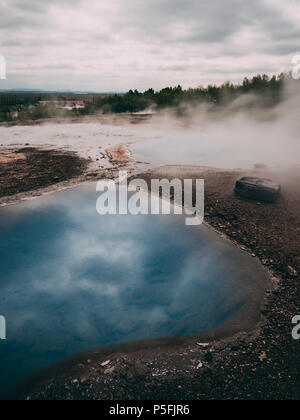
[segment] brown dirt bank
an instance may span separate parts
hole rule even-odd
[[[6,197],[21,193],[32,191],[75,178],[81,176],[87,168],[88,162],[73,153],[63,151],[47,150],[42,150],[30,147],[13,151],[0,151],[0,197]]]
[[[63,124],[70,123],[74,124],[79,123],[90,123],[113,124],[121,125],[130,123],[131,124],[138,124],[149,120],[154,116],[151,114],[136,114],[125,113],[121,114],[104,114],[83,116],[61,117],[46,118],[42,119],[32,120],[17,120],[4,122],[0,122],[0,127],[28,126],[32,126],[46,124]]]
[[[81,354],[35,374],[18,385],[6,398],[55,399],[188,399],[290,399],[297,400],[300,396],[300,380],[299,341],[292,340],[292,318],[300,312],[299,285],[300,255],[299,237],[300,223],[300,200],[299,173],[280,175],[280,181],[283,188],[282,199],[277,204],[262,204],[237,198],[233,193],[234,182],[242,175],[249,175],[235,171],[222,171],[205,168],[168,166],[143,175],[148,181],[153,177],[205,178],[206,184],[206,221],[220,231],[258,256],[269,269],[281,279],[276,288],[269,292],[263,313],[265,320],[254,331],[238,333],[233,337],[214,340],[212,335],[196,337],[156,340],[111,347]],[[271,176],[276,180],[277,174],[258,174]],[[199,339],[203,344],[209,341],[209,345],[199,345]]]

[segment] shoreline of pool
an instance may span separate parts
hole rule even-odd
[[[268,316],[276,314],[276,310],[279,306],[278,299],[281,294],[282,287],[286,289],[287,274],[281,273],[275,268],[265,263],[264,256],[256,255],[269,272],[271,284],[259,309],[256,307],[257,322],[240,332],[241,327],[237,322],[229,328],[224,326],[220,331],[216,330],[199,335],[186,337],[148,340],[108,347],[79,354],[33,374],[21,381],[6,398],[32,399],[47,398],[50,394],[54,398],[99,398],[108,399],[112,395],[114,399],[123,398],[133,399],[139,397],[155,398],[155,389],[157,381],[161,383],[160,387],[164,387],[165,382],[169,383],[163,395],[177,395],[174,386],[183,394],[181,386],[176,379],[172,385],[166,379],[173,378],[172,369],[178,370],[178,362],[188,358],[188,363],[184,365],[186,369],[180,381],[188,386],[189,381],[195,381],[195,377],[204,376],[218,375],[220,372],[215,364],[225,364],[228,372],[236,372],[239,364],[238,359],[246,357],[247,348],[253,349],[257,340],[261,340],[256,358],[257,363],[261,366],[264,360],[268,360],[268,354],[264,349],[267,345],[264,336],[264,328],[268,328]],[[138,378],[144,375],[150,382],[149,390],[143,391],[141,387],[138,394],[135,387],[132,388],[133,380],[130,374],[126,374],[123,382],[121,376],[128,371],[128,365],[133,371],[133,376]],[[227,235],[223,228],[218,227],[211,220],[205,224],[232,242],[246,252],[253,252],[250,248],[246,248],[243,243]],[[50,187],[46,191],[42,189],[41,194],[46,194],[69,188],[76,187],[82,183],[72,179],[68,185]],[[191,387],[190,393],[185,387],[185,396],[191,398],[197,398],[198,382]],[[94,382],[98,387],[93,394],[88,394],[85,384]],[[124,381],[129,389],[124,393],[117,391],[118,385],[122,381],[124,389]],[[30,194],[26,197],[14,197],[11,204],[32,198]],[[149,374],[153,375],[152,366],[156,360],[158,374],[148,379]],[[107,370],[103,368],[104,359],[110,359]],[[99,391],[99,377],[103,381],[101,391]],[[253,372],[260,369],[252,362]],[[222,396],[222,392],[218,390],[219,394],[215,392],[214,397]],[[287,313],[292,311],[286,305]],[[263,382],[262,375],[256,375]],[[278,335],[275,328],[274,336]],[[277,302],[274,308],[274,298]],[[232,360],[232,354],[237,362]],[[232,361],[228,365],[228,358]],[[190,362],[197,359],[197,363]],[[289,300],[284,300],[287,305]],[[157,363],[160,358],[162,363]],[[114,388],[115,394],[111,393]],[[114,374],[118,371],[120,375]],[[273,307],[270,312],[269,307]]]
[[[261,313],[265,306],[265,298],[260,296],[259,302],[249,301],[244,307],[227,322],[219,328],[200,334],[189,336],[147,339],[136,342],[131,342],[124,344],[119,344],[85,352],[60,361],[54,365],[45,368],[37,372],[32,373],[14,387],[12,393],[9,391],[10,398],[25,398],[26,391],[21,391],[35,388],[36,384],[45,379],[53,374],[56,377],[64,372],[70,373],[69,367],[77,363],[84,365],[84,360],[95,360],[96,364],[103,363],[103,358],[108,357],[115,360],[119,359],[124,353],[134,356],[137,352],[142,352],[146,354],[150,351],[151,357],[157,352],[161,352],[165,355],[172,353],[175,349],[180,352],[187,348],[192,352],[203,350],[202,360],[204,358],[208,347],[215,349],[219,346],[221,342],[235,343],[241,336],[254,333],[261,325],[265,321]],[[272,274],[262,267],[266,275],[263,295],[264,297],[267,289],[272,290],[275,284],[271,282]],[[50,189],[50,191],[43,191],[43,195],[60,191],[63,191],[68,188],[76,188],[85,183],[79,183],[73,180],[71,185],[61,188]],[[206,227],[214,231],[222,236],[222,240],[228,241],[240,248],[240,246],[205,222]],[[208,346],[199,347],[199,343],[210,343]],[[239,252],[249,252],[251,251],[243,249]],[[20,200],[13,202],[21,204]],[[88,365],[88,369],[93,362],[92,361]],[[40,197],[38,195],[32,198]]]

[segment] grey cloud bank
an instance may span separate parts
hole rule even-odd
[[[300,21],[300,4],[295,0],[255,0],[248,2],[241,0],[208,1],[200,0],[155,0],[144,2],[136,0],[103,0],[99,2],[95,0],[53,0],[45,2],[41,0],[1,0],[0,5],[1,18],[0,27],[0,54],[7,58],[7,79],[0,82],[0,89],[17,88],[69,89],[107,91],[124,91],[131,88],[146,89],[150,87],[158,89],[168,85],[181,84],[186,87],[209,83],[219,83],[226,80],[238,81],[257,72],[276,73],[290,70],[291,57],[299,51]]]

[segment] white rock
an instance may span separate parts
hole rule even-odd
[[[210,344],[208,343],[198,343],[196,344],[200,347],[206,348],[210,346]]]
[[[265,352],[263,352],[259,357],[260,361],[262,362],[267,359],[267,356]]]
[[[115,370],[116,368],[115,367],[111,367],[111,368],[105,370],[104,374],[107,375],[108,375],[112,374]]]
[[[291,266],[288,266],[288,271],[290,276],[293,277],[297,277],[298,275],[297,271]]]

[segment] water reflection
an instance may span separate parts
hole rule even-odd
[[[182,219],[177,216],[98,216],[95,205],[97,197],[94,186],[86,186],[78,189],[53,195],[2,210],[0,214],[0,313],[7,318],[7,341],[0,342],[0,389],[11,385],[28,373],[79,352],[111,344],[153,337],[186,335],[201,332],[219,326],[247,301],[246,283],[253,282],[248,266],[254,267],[254,262],[248,257],[207,229],[186,227]]]

